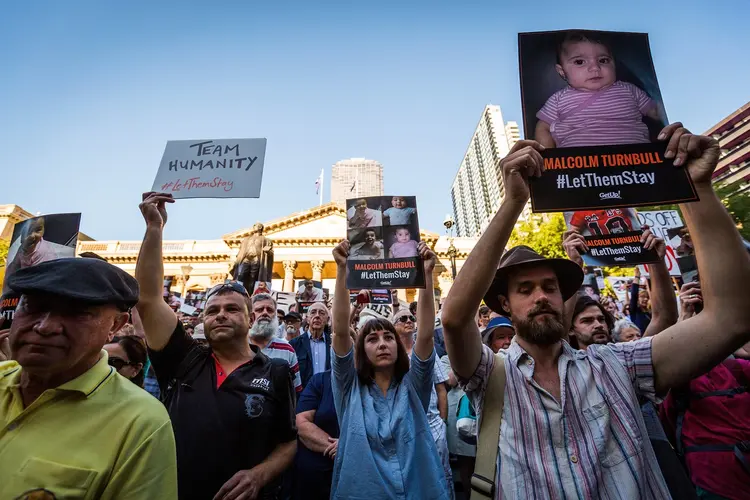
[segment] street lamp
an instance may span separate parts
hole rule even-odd
[[[447,250],[451,265],[451,271],[452,277],[455,281],[455,278],[457,273],[456,266],[456,260],[458,253],[456,248],[453,243],[453,229],[455,222],[452,216],[448,214],[445,219],[443,223],[449,235],[448,239],[449,243],[449,246]]]
[[[182,291],[181,289],[182,297],[183,302],[186,295],[186,284],[189,279],[191,273],[193,269],[192,265],[187,264],[182,266],[181,267],[183,278]]]

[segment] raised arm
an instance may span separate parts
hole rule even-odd
[[[640,272],[638,266],[635,269],[635,275],[632,283],[630,288],[629,307],[629,316],[631,321],[635,323],[639,312],[638,300],[640,291],[639,293]]]
[[[643,335],[645,337],[652,336],[657,334],[676,323],[678,318],[677,303],[668,269],[664,260],[666,252],[666,246],[663,239],[655,237],[648,227],[644,226],[645,230],[641,238],[645,249],[654,248],[659,258],[659,262],[648,266],[651,279],[651,300],[652,318]]]
[[[713,138],[692,135],[679,124],[666,127],[663,134],[670,139],[666,154],[671,157],[676,154],[675,165],[680,166],[686,165],[701,201],[681,206],[694,246],[700,274],[704,308],[701,313],[667,329],[653,339],[652,356],[657,392],[662,394],[669,388],[686,383],[692,378],[716,365],[737,349],[750,340],[750,295],[747,291],[747,285],[750,281],[750,260],[734,223],[712,188],[711,177],[719,158],[719,143]]]
[[[569,260],[574,262],[582,268],[584,264],[582,255],[589,250],[585,242],[584,236],[576,229],[570,229],[563,234],[563,248],[567,255]],[[573,315],[578,298],[578,294],[575,294],[567,300],[564,305],[564,313],[565,315],[563,323],[565,327],[565,331],[569,332],[571,328]]]
[[[528,180],[532,176],[540,176],[544,167],[543,160],[539,152],[545,147],[534,141],[518,141],[511,150],[510,154],[500,162],[507,196],[468,258],[461,271],[457,276],[442,309],[442,318],[446,347],[453,369],[460,377],[468,378],[473,375],[479,363],[482,350],[481,337],[475,319],[475,313],[492,282],[502,254],[516,222],[530,196]]]
[[[169,340],[177,324],[177,317],[170,307],[163,299],[162,293],[163,289],[164,271],[162,259],[162,232],[167,220],[166,203],[173,203],[174,199],[170,194],[150,192],[143,195],[143,201],[139,207],[146,222],[146,232],[140,250],[136,266],[135,276],[140,288],[140,299],[136,307],[141,319],[147,342],[150,348],[156,351],[163,349]]]
[[[346,260],[349,254],[350,245],[348,240],[343,240],[334,248],[333,253],[334,259],[337,265],[335,292],[333,299],[333,319],[332,346],[335,352],[339,356],[344,356],[349,353],[352,348],[352,339],[349,333],[350,324],[349,326],[350,305],[349,294],[346,284],[346,275],[347,271]]]
[[[431,355],[434,349],[435,302],[434,297],[433,273],[437,259],[435,254],[425,243],[420,241],[418,245],[419,254],[423,261],[425,280],[425,289],[420,291],[417,306],[417,322],[418,328],[416,341],[414,347],[415,354],[422,360],[427,360]]]

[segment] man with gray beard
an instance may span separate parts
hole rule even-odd
[[[296,352],[289,342],[276,336],[279,326],[277,311],[277,303],[271,295],[262,293],[253,296],[251,300],[251,315],[253,323],[249,331],[249,343],[259,348],[263,354],[273,359],[282,359],[289,364],[294,380],[295,393],[299,394],[302,390],[301,380]]]

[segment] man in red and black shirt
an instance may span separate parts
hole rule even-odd
[[[204,315],[204,331],[209,346],[202,347],[186,333],[172,310],[161,298],[163,274],[162,253],[162,230],[167,218],[165,204],[174,201],[171,195],[160,193],[146,193],[140,206],[147,228],[136,268],[136,277],[142,290],[138,307],[149,346],[149,352],[174,429],[177,451],[179,498],[184,499],[200,499],[277,498],[281,475],[292,463],[296,450],[295,399],[290,368],[286,361],[270,359],[247,341],[250,318],[248,291],[238,282],[219,285],[208,292]]]

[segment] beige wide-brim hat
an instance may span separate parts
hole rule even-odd
[[[530,267],[546,265],[551,267],[557,276],[562,296],[564,301],[575,295],[583,282],[584,274],[582,269],[575,263],[567,259],[553,258],[546,258],[540,255],[528,246],[522,245],[512,248],[503,254],[494,279],[484,298],[485,304],[498,314],[507,316],[508,312],[503,310],[499,296],[507,294],[508,276],[511,271],[523,267]]]

